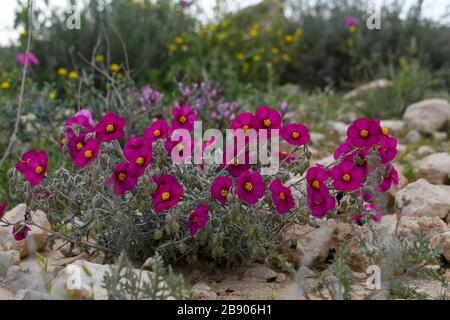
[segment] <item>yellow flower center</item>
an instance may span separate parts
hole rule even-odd
[[[248,191],[250,192],[251,190],[252,192],[253,186],[251,182],[247,182],[244,184],[244,188]]]
[[[369,133],[367,130],[361,130],[360,133],[360,137],[364,138],[368,137]]]
[[[118,181],[123,182],[126,178],[126,174],[122,172],[120,172],[117,176]]]
[[[286,200],[286,196],[285,192],[280,192],[279,195],[279,199],[283,201]]]
[[[86,150],[84,154],[85,158],[89,159],[92,158],[93,154],[91,150]]]
[[[184,149],[184,147],[182,143],[181,143],[176,146],[179,152],[183,151]]]
[[[350,181],[351,177],[349,174],[345,174],[342,176],[342,180],[347,182]]]
[[[80,142],[79,141],[76,145],[77,150],[79,151],[83,148],[83,144]]]
[[[161,135],[161,131],[157,129],[153,131],[154,138],[155,137],[159,137]]]
[[[183,115],[179,117],[179,122],[183,124],[187,121],[186,117]]]
[[[270,127],[271,125],[271,120],[269,119],[265,119],[263,122],[264,127]]]
[[[317,180],[313,180],[311,184],[312,187],[317,190],[318,189],[320,188],[320,182],[316,179]]]
[[[383,129],[382,127],[382,134],[384,135],[388,135],[389,133],[389,129],[384,127]]]
[[[225,198],[226,196],[227,198],[228,193],[228,189],[223,188],[220,193],[221,193],[221,196]]]
[[[291,135],[291,136],[293,139],[297,139],[301,136],[300,135],[297,131],[294,131]]]
[[[106,127],[106,132],[110,133],[114,131],[114,126],[112,124],[108,124]]]
[[[234,158],[231,163],[233,166],[238,166],[239,165],[239,161],[238,158]]]
[[[41,174],[43,171],[43,167],[39,166],[35,168],[35,173],[37,174]]]
[[[161,199],[164,201],[166,201],[170,199],[170,193],[168,192],[163,192],[161,196]]]
[[[248,125],[244,125],[242,128],[243,131],[245,132],[249,130],[249,126]]]
[[[289,154],[285,151],[283,151],[281,152],[280,153],[285,156]]]
[[[136,160],[136,164],[140,166],[142,166],[144,164],[145,160],[143,157],[138,157]]]
[[[64,137],[60,140],[60,144],[63,145],[65,144],[66,140],[66,138]]]

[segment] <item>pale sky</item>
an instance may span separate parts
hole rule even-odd
[[[0,45],[4,45],[9,43],[13,40],[17,39],[20,31],[14,30],[13,26],[14,24],[14,15],[18,5],[16,0],[0,0]],[[435,20],[439,20],[446,11],[450,8],[450,4],[449,0],[425,0],[424,5],[424,15]],[[196,0],[207,14],[211,14],[216,0]],[[247,6],[258,2],[258,0],[232,0],[232,7],[235,8]],[[64,8],[68,2],[68,0],[49,0],[50,6],[55,7]],[[387,0],[373,0],[374,4],[378,5]],[[405,2],[408,6],[417,1],[415,0],[405,0]],[[43,5],[43,0],[37,0],[34,2],[38,5]],[[449,17],[447,17],[447,22],[449,21]],[[82,2],[87,0],[82,0]]]

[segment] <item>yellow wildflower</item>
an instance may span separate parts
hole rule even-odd
[[[26,37],[28,35],[28,31],[27,30],[23,30],[20,34],[21,37]]]
[[[116,78],[120,80],[123,79],[123,73],[121,72],[119,72],[116,74]]]
[[[183,44],[184,42],[184,38],[180,36],[178,36],[175,38],[175,42],[178,44]]]
[[[119,70],[120,68],[120,66],[118,64],[114,63],[112,65],[111,63],[110,70],[114,72],[115,72]]]
[[[228,27],[231,23],[231,19],[227,19],[229,18],[225,19],[221,22],[221,26],[224,28]]]
[[[167,47],[169,50],[169,51],[173,52],[176,51],[176,45],[174,44],[168,44]]]
[[[356,26],[352,26],[347,30],[351,33],[352,33],[356,32]]]
[[[267,34],[268,33],[272,33],[273,32],[273,28],[270,26],[269,25],[266,29]]]
[[[2,89],[6,90],[10,88],[10,83],[7,81],[3,81],[1,84],[1,89]]]
[[[290,56],[289,55],[285,53],[285,54],[282,55],[282,59],[285,61],[289,61],[290,60]]]
[[[242,65],[242,72],[244,73],[248,73],[250,68],[250,64],[246,62]]]
[[[69,76],[69,79],[74,80],[78,78],[78,73],[75,71],[71,71],[68,76]]]
[[[217,30],[217,26],[214,24],[209,24],[208,26],[208,30],[212,32],[215,32]]]
[[[224,32],[222,32],[218,34],[217,37],[218,40],[221,41],[225,40],[227,38],[227,34]]]
[[[55,100],[56,98],[56,93],[53,89],[52,91],[50,91],[48,96],[50,100]]]
[[[304,30],[301,28],[297,28],[295,32],[295,36],[297,37],[301,37],[303,34]]]
[[[253,56],[253,60],[256,62],[262,61],[260,60],[262,59],[261,55],[257,54]]]
[[[59,68],[57,72],[58,75],[62,77],[67,75],[67,70],[64,68]]]
[[[273,47],[271,51],[273,55],[277,55],[279,53],[279,49],[275,47]]]
[[[242,53],[238,53],[236,56],[237,60],[243,61],[245,58],[244,54]]]
[[[95,61],[98,63],[100,63],[104,61],[104,55],[100,54],[97,54],[95,57]]]
[[[258,29],[251,28],[253,29],[250,30],[250,36],[253,37],[257,37],[258,33]]]
[[[286,35],[285,37],[285,41],[289,43],[289,42],[293,42],[294,40],[294,36],[290,35]]]

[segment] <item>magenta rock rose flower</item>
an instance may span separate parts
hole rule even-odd
[[[307,144],[310,140],[310,137],[309,132],[306,126],[302,124],[286,124],[281,130],[280,134],[283,139],[287,142],[292,145],[299,146]]]
[[[200,204],[190,215],[188,219],[188,226],[191,236],[194,237],[198,231],[204,229],[208,220],[208,209],[205,204]]]
[[[270,184],[269,188],[271,192],[273,202],[279,214],[283,214],[295,207],[294,199],[291,191],[288,187],[284,186],[278,178]]]
[[[164,120],[156,120],[149,128],[145,129],[144,133],[144,137],[146,140],[155,141],[159,139],[163,139],[167,137],[169,133],[169,129],[170,129],[166,121]]]
[[[256,172],[246,171],[239,176],[236,181],[237,189],[237,195],[240,199],[245,201],[250,205],[255,204],[258,200],[264,196],[265,190],[265,186],[261,175]]]
[[[254,116],[252,113],[248,112],[243,112],[238,115],[231,123],[231,128],[235,130],[236,130],[240,129],[244,131],[244,133],[250,129],[254,128]]]
[[[183,188],[173,175],[164,174],[157,177],[153,177],[153,182],[157,185],[157,189],[152,195],[152,204],[155,209],[155,212],[159,213],[160,212],[168,209],[176,205],[179,201],[184,192]]]
[[[307,202],[313,216],[318,218],[322,218],[330,211],[335,207],[336,203],[335,199],[326,189],[326,192],[310,191],[308,194]]]
[[[365,178],[365,170],[362,168],[353,164],[352,162],[345,161],[331,169],[330,174],[333,180],[333,185],[337,190],[344,191],[352,191],[357,189],[361,187],[363,182]]]
[[[87,133],[85,133],[78,136],[74,136],[69,142],[68,146],[69,152],[71,156],[74,161],[75,166],[79,168],[85,167],[98,157],[99,151],[99,145],[95,138],[91,138],[86,141]]]
[[[226,205],[227,201],[227,197],[229,193],[233,183],[231,178],[226,176],[218,176],[213,182],[211,186],[211,194],[212,198],[216,200],[222,204],[222,205]]]
[[[378,222],[381,220],[382,216],[382,211],[377,205],[370,203],[368,203],[364,205],[364,210],[365,211],[360,214],[352,215],[351,217],[354,222],[358,223],[362,223],[364,219],[367,215],[371,217],[373,221]]]
[[[43,151],[38,151],[33,150],[26,152],[22,155],[21,162],[17,163],[15,167],[19,171],[23,174],[28,182],[33,186],[39,185],[41,181],[45,178],[47,170],[48,164],[48,159],[46,153]]]
[[[391,187],[393,185],[398,185],[399,181],[399,177],[398,173],[394,167],[392,165],[389,171],[380,184],[376,189],[377,192],[384,192],[388,191]]]
[[[375,146],[375,149],[378,150],[381,159],[381,163],[385,165],[386,164],[396,158],[397,152],[397,139],[387,136],[382,136],[380,140],[378,145]]]
[[[129,163],[121,163],[115,168],[111,178],[107,180],[107,184],[112,185],[116,194],[118,195],[122,195],[125,193],[134,189],[137,183],[138,179],[140,175],[136,168]]]
[[[141,175],[145,172],[146,168],[152,163],[152,145],[150,141],[145,139],[141,137],[134,137],[129,140],[126,145],[124,149],[124,156],[130,163],[138,174]]]
[[[107,142],[120,139],[125,136],[124,127],[126,123],[125,118],[117,116],[115,113],[112,112],[105,114],[98,124],[97,124],[95,128],[96,134],[96,138],[101,142]]]
[[[22,66],[25,66],[38,65],[40,62],[36,56],[31,52],[29,52],[27,56],[27,54],[19,54],[16,58],[17,63]]]
[[[316,166],[309,168],[306,175],[306,179],[308,186],[308,191],[310,189],[314,191],[320,191],[320,190],[328,192],[328,190],[325,184],[329,177],[329,173],[328,172],[322,165],[318,164]]]
[[[5,213],[7,207],[7,203],[5,200],[1,202],[0,205],[0,219],[2,218]]]
[[[346,16],[344,22],[344,23],[347,28],[351,28],[356,26],[356,17],[352,16]]]
[[[21,224],[17,224],[13,226],[13,228],[12,232],[14,237],[16,241],[20,241],[26,239],[28,235],[28,234],[31,230],[27,225]]]
[[[348,129],[347,132],[347,143],[354,146],[359,147],[372,147],[378,143],[380,139],[380,135],[381,129],[379,120],[373,120],[366,118],[361,118],[354,121]]]
[[[276,110],[268,107],[269,106],[261,106],[256,109],[254,120],[254,127],[257,129],[265,129],[269,130],[267,137],[271,137],[270,130],[275,129],[280,129],[282,120],[280,113]]]
[[[174,130],[175,129],[181,129],[179,128],[185,129],[189,131],[192,131],[194,127],[194,123],[196,120],[196,115],[194,111],[186,104],[182,104],[179,108],[173,108],[172,111],[173,119],[171,123]]]

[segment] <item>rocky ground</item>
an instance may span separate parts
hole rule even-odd
[[[448,136],[450,105],[446,100],[430,99],[409,106],[402,120],[383,120],[382,125],[388,128],[395,136],[399,137],[397,169],[401,176],[400,184],[389,193],[392,214],[385,215],[380,223],[374,226],[383,241],[387,243],[395,236],[413,243],[419,233],[424,234],[432,248],[440,248],[442,252],[442,266],[425,266],[431,270],[439,270],[443,278],[450,282],[450,164],[450,142]],[[323,279],[334,279],[328,267],[330,255],[341,243],[349,243],[347,257],[352,270],[352,299],[363,299],[369,295],[373,298],[388,298],[387,290],[370,290],[366,287],[368,260],[357,243],[355,234],[366,236],[370,233],[367,226],[357,227],[331,220],[320,220],[317,227],[295,225],[282,237],[280,251],[300,268],[295,274],[289,275],[258,264],[231,269],[216,270],[213,274],[200,268],[176,270],[182,273],[194,297],[202,299],[331,299],[329,292],[323,285]],[[66,298],[91,299],[107,299],[107,292],[101,285],[103,276],[110,266],[102,264],[104,257],[97,255],[88,257],[83,253],[69,251],[67,247],[56,244],[54,252],[45,247],[46,233],[36,227],[31,227],[30,236],[24,241],[15,241],[12,237],[10,228],[0,228],[0,299],[59,299]],[[327,136],[345,136],[347,126],[345,122],[335,121],[328,123],[329,133],[312,133],[313,162],[327,164],[332,160],[328,154],[316,150],[326,150],[323,146],[332,143],[334,148],[338,142]],[[414,274],[406,274],[408,284],[427,296],[422,297],[441,299],[450,294],[450,288],[442,281],[433,280]],[[80,286],[73,288],[71,282],[74,266],[89,269],[89,276],[83,273]],[[6,219],[12,223],[23,218],[26,206],[20,205],[5,214]],[[33,218],[36,223],[50,230],[50,225],[43,212],[35,212]]]

